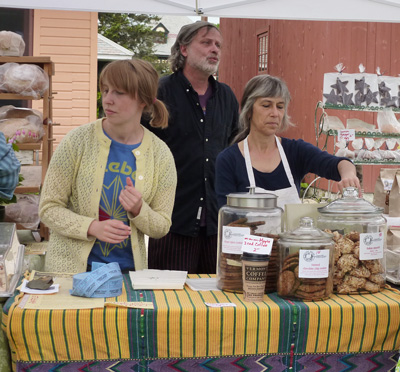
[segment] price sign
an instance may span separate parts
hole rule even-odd
[[[346,142],[353,141],[355,138],[355,130],[353,129],[348,129],[344,130],[339,130],[338,133],[338,140],[345,140]]]
[[[242,248],[242,252],[254,253],[255,254],[270,255],[272,248],[273,243],[273,239],[261,236],[247,235],[245,235],[243,239]]]

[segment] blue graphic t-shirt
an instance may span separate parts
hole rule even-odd
[[[132,152],[136,148],[141,144],[129,145],[123,144],[112,140],[103,183],[102,192],[99,209],[99,220],[115,219],[124,222],[127,226],[129,223],[127,213],[119,201],[119,195],[126,185],[126,181],[127,177],[131,177],[133,183],[135,186],[136,166],[136,160]],[[88,266],[95,262],[103,262],[107,263],[114,262],[118,262],[122,271],[130,270],[134,270],[134,264],[130,237],[118,244],[113,244],[104,242],[97,239],[96,240],[88,259]]]

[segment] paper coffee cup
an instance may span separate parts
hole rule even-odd
[[[248,302],[259,302],[263,301],[265,288],[266,284],[267,272],[269,260],[269,255],[254,254],[245,252],[243,252],[242,259],[242,272],[243,288],[244,300]]]

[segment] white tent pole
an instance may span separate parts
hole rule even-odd
[[[201,15],[199,14],[203,14],[203,13],[198,7],[198,0],[196,0],[196,10],[195,8],[196,14]]]

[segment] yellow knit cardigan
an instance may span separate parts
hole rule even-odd
[[[74,273],[86,271],[87,259],[96,239],[86,236],[91,221],[98,219],[103,180],[109,152],[111,141],[104,133],[102,127],[103,118],[70,131],[59,144],[51,160],[41,193],[39,212],[40,218],[50,229],[49,247],[46,255],[45,270],[52,272],[67,272]],[[174,203],[177,177],[173,156],[165,143],[145,128],[141,145],[133,151],[137,165],[135,187],[142,194],[143,204],[139,215],[135,217],[128,212],[131,229],[131,242],[136,271],[147,268],[147,261],[144,234],[154,238],[160,238],[167,234],[171,225],[171,215]]]

